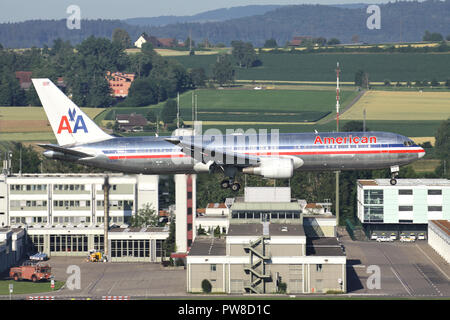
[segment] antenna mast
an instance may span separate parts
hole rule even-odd
[[[339,132],[339,115],[340,101],[339,92],[340,94],[339,81],[339,75],[340,71],[339,62],[337,62],[337,67],[336,71],[337,77],[336,98],[336,118],[337,132]]]

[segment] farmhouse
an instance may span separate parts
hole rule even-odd
[[[144,126],[147,125],[147,120],[140,114],[133,113],[131,114],[120,114],[116,116],[116,120],[119,126],[119,130],[124,132],[137,131],[142,131]]]
[[[16,71],[15,73],[15,77],[19,80],[20,86],[22,89],[27,90],[29,89],[32,83],[31,81],[32,73],[31,71]]]
[[[293,37],[293,38],[289,43],[290,46],[299,46],[303,44],[303,42],[308,41],[306,40],[311,40],[312,38],[308,36],[295,36],[297,37]]]
[[[154,48],[169,47],[175,47],[179,44],[175,38],[157,38],[153,36],[150,36],[145,33],[142,33],[142,34],[134,43],[136,47],[141,48],[143,44],[148,42],[151,43]]]
[[[117,72],[113,73],[109,71],[108,70],[106,77],[107,80],[112,91],[112,96],[116,97],[120,97],[123,98],[128,96],[129,89],[131,85],[135,78],[135,75],[132,73],[125,73]]]

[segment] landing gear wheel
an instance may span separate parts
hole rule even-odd
[[[395,178],[391,178],[393,179],[390,179],[390,184],[394,186],[395,185],[397,184],[397,180]]]
[[[221,187],[224,189],[226,189],[230,187],[230,182],[227,180],[223,180],[221,183]]]
[[[231,190],[235,192],[239,191],[240,187],[241,187],[239,183],[233,183],[231,186]]]

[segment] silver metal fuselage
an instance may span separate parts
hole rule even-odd
[[[215,150],[247,154],[262,157],[297,157],[302,159],[303,164],[298,170],[306,171],[319,170],[355,170],[388,168],[392,166],[408,164],[422,157],[425,153],[423,149],[405,136],[386,132],[330,132],[328,133],[289,133],[276,135],[247,135],[199,136],[185,136],[180,138],[189,141],[200,141],[202,146],[214,146]],[[201,172],[194,166],[200,162],[183,152],[181,148],[165,140],[166,137],[143,136],[145,137],[119,137],[103,141],[74,146],[71,149],[95,155],[94,157],[80,159],[73,156],[51,151],[44,153],[47,157],[61,160],[74,161],[81,164],[128,173],[161,174],[196,173]]]

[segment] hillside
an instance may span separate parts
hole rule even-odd
[[[279,5],[252,5],[248,6],[244,6],[218,9],[204,12],[195,15],[187,16],[170,16],[148,17],[143,17],[124,19],[123,21],[131,25],[150,26],[162,26],[170,24],[193,22],[197,22],[201,23],[206,22],[214,22],[240,18],[249,16],[265,14],[267,12],[282,7]]]
[[[323,5],[303,5],[283,6],[262,14],[243,17],[224,21],[199,23],[195,22],[176,23],[157,27],[132,25],[120,20],[82,20],[80,30],[67,30],[65,20],[36,20],[17,23],[6,23],[0,24],[0,42],[4,47],[19,48],[36,46],[41,47],[45,44],[52,45],[54,39],[61,38],[75,44],[92,35],[99,37],[111,37],[114,28],[122,28],[128,31],[132,39],[136,39],[144,31],[158,37],[172,37],[182,40],[187,38],[191,29],[193,39],[197,42],[208,39],[210,43],[224,43],[228,45],[233,40],[251,41],[255,46],[262,46],[267,39],[275,38],[281,47],[294,36],[305,35],[314,37],[337,38],[346,43],[351,43],[352,37],[357,36],[360,42],[377,43],[407,41],[420,41],[425,31],[438,32],[445,36],[450,35],[450,0],[442,1],[429,0],[424,2],[397,2],[380,5],[381,13],[381,30],[369,30],[366,26],[366,21],[369,16],[366,12],[366,7],[329,6]],[[214,19],[214,15],[210,14],[206,19]],[[219,19],[221,15],[219,10],[215,19]],[[197,19],[202,20],[202,15],[197,15]],[[226,11],[235,12],[231,9]]]

